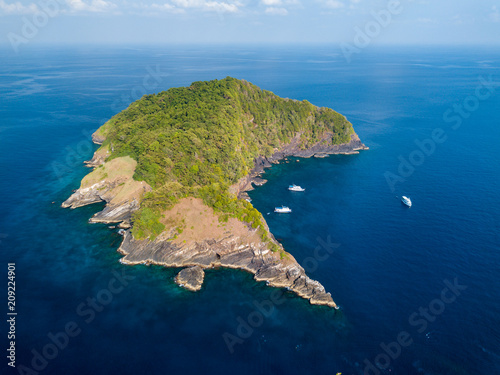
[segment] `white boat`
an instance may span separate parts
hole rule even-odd
[[[412,203],[410,199],[411,198],[405,197],[407,196],[402,196],[401,201],[404,204],[409,207],[413,206],[412,205]]]
[[[288,190],[293,191],[295,191],[302,192],[306,190],[300,186],[298,186],[294,184],[293,184],[288,187]]]
[[[279,207],[276,207],[274,210],[274,212],[279,213],[291,213],[292,211],[289,207],[283,206]]]

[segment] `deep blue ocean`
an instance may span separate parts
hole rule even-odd
[[[10,374],[296,374],[460,374],[500,374],[500,84],[500,50],[481,48],[412,48],[380,47],[363,50],[348,64],[337,45],[304,47],[210,46],[105,47],[30,47],[16,55],[7,49],[0,52],[0,254],[1,374]],[[341,307],[339,311],[313,305],[285,291],[279,304],[268,305],[274,290],[254,281],[249,273],[233,270],[208,270],[203,289],[196,294],[181,289],[172,282],[178,269],[120,265],[117,251],[121,238],[114,229],[86,222],[102,205],[69,210],[59,207],[89,170],[82,164],[96,150],[89,137],[102,123],[144,94],[228,76],[244,79],[284,97],[307,100],[316,105],[328,106],[347,116],[369,150],[356,155],[337,155],[322,159],[289,159],[265,172],[268,183],[250,193],[253,203],[264,215],[274,235],[308,272],[310,277],[321,282]],[[7,263],[16,263],[15,369],[8,366]],[[272,207],[284,204],[294,209],[291,215],[274,215]],[[305,193],[289,193],[286,188],[291,182],[307,188]],[[414,203],[409,209],[399,202],[401,195],[408,195]],[[260,312],[256,305],[266,306],[269,311]]]

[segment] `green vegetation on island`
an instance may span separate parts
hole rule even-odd
[[[160,221],[162,212],[170,208],[182,198],[190,196],[200,198],[217,212],[222,223],[232,217],[247,222],[254,228],[259,228],[264,242],[269,240],[262,216],[250,203],[231,194],[229,187],[248,174],[253,167],[255,158],[259,156],[270,156],[299,135],[299,148],[305,149],[322,141],[331,144],[348,143],[354,132],[352,126],[343,116],[329,108],[319,108],[308,102],[281,98],[248,82],[228,77],[224,79],[205,82],[195,82],[189,87],[173,88],[155,95],[146,95],[112,118],[98,130],[97,134],[105,139],[103,146],[111,151],[107,161],[124,156],[129,156],[138,162],[133,179],[147,182],[154,190],[145,195],[139,210],[134,213],[132,233],[136,239],[147,238],[153,239],[165,229]],[[270,247],[275,251],[278,247],[270,241]]]

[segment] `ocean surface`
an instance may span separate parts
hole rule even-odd
[[[310,374],[488,374],[500,374],[500,113],[500,51],[483,48],[372,48],[363,50],[348,63],[336,45],[304,47],[209,46],[93,47],[27,47],[17,55],[7,49],[0,51],[0,291],[3,320],[0,330],[1,374]],[[256,208],[262,212],[275,236],[307,271],[310,277],[321,282],[340,306],[339,311],[315,306],[283,290],[273,302],[275,290],[253,280],[250,274],[235,270],[208,270],[202,290],[196,294],[181,289],[172,282],[178,269],[122,265],[116,251],[122,238],[106,225],[89,225],[87,220],[104,206],[96,205],[70,210],[59,207],[89,170],[82,164],[96,150],[89,137],[102,123],[144,94],[228,76],[244,79],[284,97],[307,100],[316,105],[330,107],[347,116],[370,151],[321,159],[288,159],[266,171],[267,184],[249,193]],[[15,369],[8,366],[7,263],[15,263],[16,286]],[[292,207],[292,215],[274,215],[273,207],[282,204]],[[293,182],[306,188],[304,193],[287,192],[286,187]],[[399,202],[402,195],[411,197],[414,206],[408,209]]]

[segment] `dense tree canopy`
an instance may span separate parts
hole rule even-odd
[[[268,156],[296,136],[300,135],[300,147],[305,148],[321,141],[327,134],[333,144],[348,143],[353,130],[351,124],[340,114],[328,108],[318,108],[306,101],[299,101],[281,98],[245,81],[228,77],[224,79],[205,82],[195,82],[189,87],[173,88],[155,95],[146,95],[112,118],[97,132],[106,139],[103,145],[112,151],[110,158],[128,155],[138,161],[134,179],[147,181],[155,189],[145,197],[140,210],[134,217],[134,235],[141,237],[157,234],[161,229],[157,224],[158,212],[168,208],[181,197],[190,196],[200,197],[218,212],[226,214],[220,217],[234,216],[251,223],[255,227],[260,226],[260,214],[247,202],[238,200],[230,194],[228,188],[253,168],[255,158],[260,155]]]

